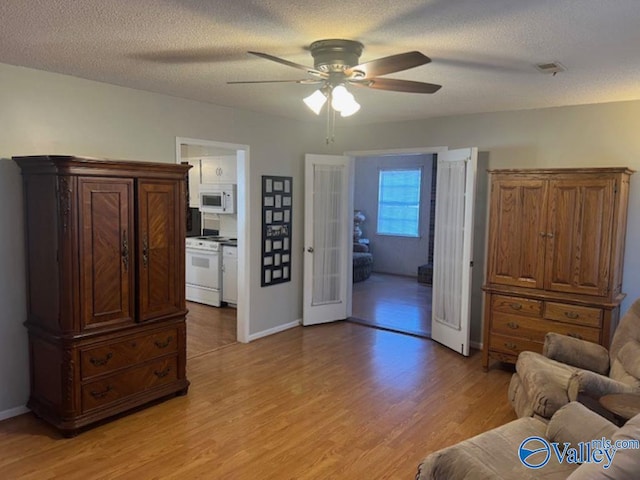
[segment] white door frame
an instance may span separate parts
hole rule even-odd
[[[237,165],[237,218],[238,230],[237,234],[238,242],[238,288],[237,311],[237,341],[244,343],[249,343],[250,321],[250,287],[251,269],[250,248],[251,228],[249,220],[250,214],[250,150],[248,145],[237,144],[182,137],[176,137],[176,162],[180,164],[181,158],[180,144],[204,146],[236,151]]]

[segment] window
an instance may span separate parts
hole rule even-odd
[[[383,235],[389,235],[413,237],[419,237],[420,200],[421,186],[421,168],[413,169],[382,169],[379,173],[378,218],[377,233]]]

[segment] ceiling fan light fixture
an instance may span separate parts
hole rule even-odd
[[[333,88],[331,95],[331,105],[334,110],[341,113],[342,116],[348,116],[354,114],[359,110],[360,106],[356,101],[353,95],[346,89],[344,85],[338,85]]]
[[[320,89],[319,89],[303,99],[304,103],[317,115],[319,115],[323,107],[327,100],[326,94]]]
[[[353,99],[353,101],[349,103],[346,107],[343,107],[343,109],[340,113],[342,117],[347,117],[352,115],[359,111],[361,107],[359,103]]]

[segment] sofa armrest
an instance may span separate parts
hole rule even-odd
[[[587,370],[576,371],[570,378],[568,385],[568,396],[570,401],[577,400],[579,395],[584,395],[596,399],[609,394],[628,393],[639,393],[638,388],[633,386]]]
[[[593,371],[605,375],[609,372],[609,354],[607,350],[600,345],[594,343],[560,334],[551,332],[546,334],[543,349],[543,355],[549,358],[575,367]]]
[[[603,417],[577,402],[572,402],[560,408],[552,417],[547,426],[547,437],[552,442],[563,443],[568,442],[575,446],[582,442],[588,442],[594,439],[609,438],[617,431],[617,427]]]

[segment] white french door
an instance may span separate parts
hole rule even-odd
[[[432,296],[432,339],[466,356],[469,356],[470,324],[470,310],[474,206],[477,160],[477,148],[466,148],[439,153],[437,160],[434,266]]]
[[[350,158],[342,156],[316,155],[308,154],[305,158],[305,204],[303,325],[311,325],[345,319],[351,314],[352,250],[352,230],[353,198],[351,185],[353,181],[353,163]]]

